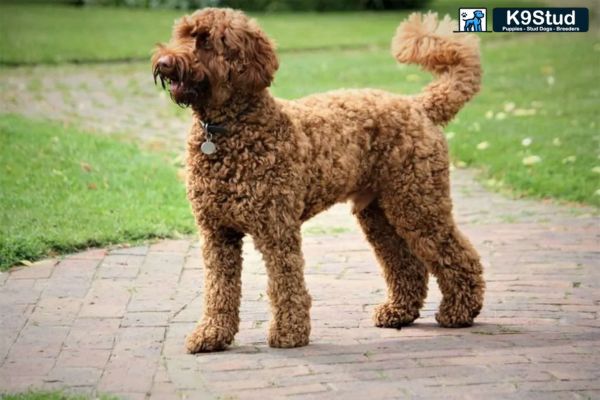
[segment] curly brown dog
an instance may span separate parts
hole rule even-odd
[[[267,342],[274,347],[294,347],[309,344],[311,299],[303,277],[304,262],[301,250],[301,223],[336,203],[351,200],[360,223],[380,262],[388,289],[388,300],[374,310],[375,326],[398,328],[415,321],[426,297],[428,270],[436,276],[444,298],[435,319],[444,327],[470,326],[482,307],[484,284],[479,256],[454,223],[449,188],[449,166],[447,144],[440,126],[447,123],[479,89],[481,79],[478,40],[474,35],[451,33],[453,25],[448,17],[438,22],[436,14],[414,15],[400,25],[392,42],[393,54],[399,62],[419,64],[438,77],[417,96],[402,96],[378,90],[339,90],[290,101],[274,98],[268,90],[279,64],[272,43],[256,23],[238,10],[208,8],[176,21],[170,43],[158,47],[153,57],[154,76],[167,83],[173,100],[194,110],[194,123],[188,138],[187,191],[203,241],[205,268],[204,314],[200,323],[186,339],[189,353],[221,350],[231,344],[238,329],[241,291],[242,237],[251,235],[265,262],[268,275],[268,291],[273,315]]]

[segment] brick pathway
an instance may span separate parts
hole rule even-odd
[[[84,65],[36,66],[12,68],[4,68],[0,70],[0,111],[6,113],[14,113],[37,119],[41,118],[53,120],[74,126],[84,131],[102,134],[116,134],[139,141],[152,148],[182,150],[185,146],[185,138],[191,123],[191,114],[189,110],[184,110],[173,104],[168,95],[154,85],[149,61],[138,63],[115,63]]]
[[[241,330],[232,349],[222,353],[186,355],[182,342],[197,320],[201,309],[202,265],[196,240],[163,241],[144,247],[88,251],[58,260],[50,260],[0,275],[0,389],[15,391],[30,388],[62,388],[85,393],[113,393],[129,399],[274,399],[283,397],[319,399],[451,398],[566,399],[600,398],[600,318],[599,220],[586,208],[571,209],[537,202],[507,199],[484,191],[467,171],[457,171],[453,176],[457,219],[483,256],[488,284],[486,304],[474,327],[454,331],[436,326],[433,316],[440,298],[434,279],[430,283],[430,292],[423,315],[413,326],[399,330],[373,328],[370,319],[373,307],[384,299],[384,283],[373,256],[344,204],[306,224],[304,245],[308,286],[314,299],[312,311],[313,330],[311,346],[283,351],[266,347],[265,338],[269,318],[264,267],[259,255],[246,242]]]

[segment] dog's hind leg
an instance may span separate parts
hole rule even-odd
[[[439,167],[447,163],[431,158],[407,166],[398,177],[390,176],[386,187],[380,199],[380,203],[388,220],[395,226],[396,230],[406,241],[410,249],[431,271],[436,277],[443,296],[436,319],[440,325],[447,327],[457,327],[470,326],[482,307],[485,284],[482,275],[483,271],[478,254],[466,238],[460,233],[453,220],[449,188],[449,180],[447,167],[437,170],[432,170],[433,166]]]
[[[261,231],[254,235],[254,241],[257,248],[262,254],[265,262],[268,276],[268,285],[267,292],[270,299],[272,315],[268,338],[268,342],[271,347],[287,348],[304,346],[308,344],[311,327],[310,320],[310,314],[311,298],[306,288],[304,277],[304,261],[301,250],[301,240],[300,225],[293,227],[283,221],[278,221],[278,223],[266,224]]]
[[[381,327],[399,328],[409,324],[419,317],[419,311],[422,307],[427,294],[428,271],[421,261],[409,251],[407,244],[396,232],[394,227],[389,223],[379,205],[377,200],[373,200],[367,207],[356,213],[359,222],[368,240],[374,249],[377,258],[381,266],[388,290],[387,301],[376,308],[373,317],[375,325]]]
[[[232,342],[239,327],[239,310],[241,294],[242,242],[243,234],[229,229],[216,229],[210,231],[206,229],[203,233],[204,277],[204,310],[202,320],[193,332],[186,339],[187,350],[192,353],[224,350]]]

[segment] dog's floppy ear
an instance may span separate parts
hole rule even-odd
[[[243,26],[233,26],[225,30],[224,39],[227,47],[237,49],[237,65],[233,72],[236,77],[237,85],[244,86],[251,91],[259,91],[264,89],[269,86],[279,65],[274,46],[272,42],[253,20],[246,20]]]

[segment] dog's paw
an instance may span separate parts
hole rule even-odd
[[[459,304],[453,304],[443,301],[438,312],[435,316],[436,320],[441,327],[452,328],[458,328],[469,327],[473,325],[474,319],[479,313],[481,309],[481,303],[467,304],[469,305]]]
[[[268,336],[268,343],[270,347],[279,348],[290,348],[306,346],[309,342],[310,330],[310,322],[305,323],[300,323],[296,325],[286,324],[285,326],[279,327],[272,323]]]
[[[185,344],[188,352],[192,354],[202,352],[224,351],[233,341],[235,332],[233,332],[222,327],[211,324],[200,324],[187,336]]]
[[[384,303],[376,307],[373,315],[373,319],[375,326],[379,327],[400,329],[402,327],[410,324],[419,317],[419,310],[408,310],[407,307],[388,303]]]

